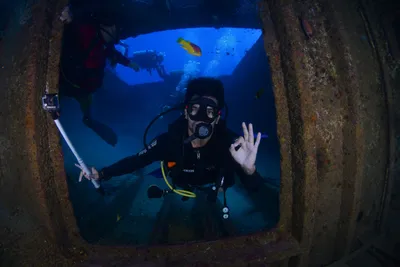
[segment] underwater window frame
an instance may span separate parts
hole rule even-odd
[[[218,257],[218,262],[227,264],[232,263],[232,259],[239,259],[248,261],[251,254],[251,261],[266,260],[270,263],[284,260],[302,253],[299,239],[292,236],[293,210],[293,200],[294,196],[292,170],[292,155],[288,103],[281,62],[281,52],[278,42],[267,46],[264,41],[266,53],[269,58],[276,106],[278,135],[280,139],[281,168],[280,211],[280,219],[275,229],[244,236],[240,236],[209,242],[196,242],[187,244],[147,247],[130,247],[93,245],[83,240],[79,233],[74,216],[67,218],[47,218],[52,221],[63,220],[68,227],[56,227],[57,223],[52,223],[52,232],[57,236],[66,236],[63,230],[68,232],[68,243],[72,247],[81,247],[86,256],[82,260],[82,253],[77,254],[77,261],[88,260],[105,263],[122,264],[145,262],[164,262],[170,258],[175,263],[195,264],[207,258],[214,259]],[[54,190],[58,192],[52,196],[68,196],[67,178],[63,165],[62,151],[57,130],[52,121],[47,120],[49,130],[46,137],[52,148],[50,155],[53,172],[48,172],[46,179],[54,181]],[[48,59],[46,81],[49,88],[58,88],[58,65],[61,48],[62,30],[63,25],[59,21],[57,16],[54,16],[49,38],[49,50],[56,53],[48,53]],[[72,204],[68,198],[50,200],[61,202],[59,214],[71,214]],[[53,179],[54,174],[59,175],[61,179]],[[64,247],[62,243],[57,243],[59,247]],[[58,90],[52,90],[48,93],[54,93]],[[264,40],[268,37],[263,33]],[[47,66],[41,65],[44,70]]]

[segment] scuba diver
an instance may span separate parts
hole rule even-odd
[[[225,122],[221,117],[221,112],[224,106],[224,89],[221,81],[211,78],[196,78],[188,83],[184,104],[178,109],[185,113],[169,126],[169,130],[155,138],[149,145],[145,144],[145,149],[135,155],[127,157],[99,171],[93,167],[90,175],[81,171],[79,179],[83,177],[100,181],[106,181],[114,177],[134,172],[156,161],[161,161],[161,169],[164,179],[170,190],[163,190],[156,186],[150,186],[147,193],[149,198],[160,198],[166,194],[173,192],[183,196],[183,201],[196,197],[197,190],[206,192],[208,201],[215,204],[218,192],[224,192],[224,213],[228,212],[225,191],[235,183],[234,174],[238,174],[244,187],[252,192],[258,191],[264,184],[264,180],[256,170],[256,157],[261,138],[261,134],[254,135],[252,124],[242,123],[243,135],[239,137],[225,126]],[[166,178],[167,174],[172,180],[172,186]],[[75,165],[82,170],[80,165]],[[150,124],[145,133],[147,134]]]
[[[112,14],[102,13],[93,14],[88,11],[86,12],[79,7],[67,6],[62,13],[60,19],[65,22],[65,26],[63,44],[60,65],[60,87],[59,92],[60,96],[72,97],[78,101],[83,114],[83,123],[110,145],[115,146],[117,142],[117,136],[111,128],[93,119],[90,112],[92,95],[96,90],[102,86],[106,61],[107,58],[114,64],[118,63],[131,68],[135,71],[139,71],[138,65],[128,59],[115,49],[114,45],[118,43],[119,41],[115,19]]]
[[[131,57],[129,59],[136,63],[142,69],[144,69],[148,71],[151,76],[153,72],[151,71],[156,70],[160,78],[165,79],[167,75],[163,63],[165,55],[165,53],[154,51],[156,50],[145,50],[141,51],[135,51]]]

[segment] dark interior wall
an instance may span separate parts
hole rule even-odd
[[[246,121],[252,117],[252,123],[259,128],[267,130],[273,138],[276,137],[276,117],[275,104],[268,58],[265,54],[264,44],[262,35],[241,61],[235,69],[230,80],[227,84],[228,89],[232,88],[232,94],[228,90],[227,99],[228,103],[232,106],[230,110],[230,125],[240,125],[241,121]],[[262,91],[259,99],[256,99],[257,92]]]
[[[396,1],[389,1],[390,4],[382,7],[386,11],[376,20],[371,23],[379,22],[383,25],[382,29],[388,39],[388,46],[383,51],[386,55],[388,65],[383,67],[388,73],[390,78],[388,82],[392,90],[388,93],[389,98],[388,100],[392,107],[393,113],[389,113],[388,119],[391,121],[391,134],[389,138],[391,142],[390,151],[392,159],[388,171],[389,178],[386,185],[387,197],[381,201],[385,204],[383,212],[382,220],[379,221],[379,225],[385,234],[395,240],[394,244],[393,253],[398,254],[400,235],[400,229],[396,225],[400,218],[400,170],[399,166],[400,150],[399,140],[400,124],[400,111],[395,104],[399,102],[400,96],[400,23],[399,17],[400,13],[400,2]]]
[[[256,11],[256,1],[224,0],[217,1],[207,0],[202,1],[194,0],[172,0],[168,1],[169,5],[162,0],[152,1],[150,5],[141,1],[119,1],[115,6],[124,4],[124,8],[117,10],[118,16],[122,26],[122,37],[125,38],[131,36],[170,29],[186,28],[205,27],[229,27],[260,28],[261,26]]]
[[[148,123],[158,114],[161,112],[164,105],[172,105],[179,100],[170,96],[174,93],[178,80],[174,83],[157,83],[129,86],[119,79],[115,74],[107,73],[104,82],[104,86],[105,90],[99,92],[95,95],[96,107],[94,107],[94,115],[102,119],[106,123],[110,125],[114,125],[119,129],[125,127],[133,130],[135,126],[140,127],[136,130],[143,132]],[[161,120],[156,125],[163,124]],[[109,105],[112,110],[108,110]]]
[[[395,35],[397,42],[397,49],[400,50],[400,18],[397,18],[393,21],[392,26],[394,30],[395,34]]]

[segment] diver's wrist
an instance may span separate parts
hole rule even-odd
[[[253,175],[256,171],[256,166],[254,165],[250,167],[242,166],[242,168],[246,174],[247,175]]]
[[[107,180],[107,178],[104,172],[106,171],[103,169],[99,171],[98,174],[98,180],[100,181]]]

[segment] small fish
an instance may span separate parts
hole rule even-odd
[[[304,33],[306,35],[307,39],[310,39],[313,35],[313,30],[311,26],[311,25],[308,20],[301,18],[300,17],[301,26]]]
[[[177,43],[179,43],[183,49],[187,51],[190,54],[196,56],[201,56],[202,54],[201,48],[198,46],[188,41],[183,39],[184,38],[178,38]]]
[[[117,218],[116,222],[119,222],[121,220],[121,216],[118,214],[117,213]]]
[[[264,93],[264,89],[262,88],[260,89],[256,92],[254,99],[255,97],[256,100],[260,99],[260,98],[263,94]]]

